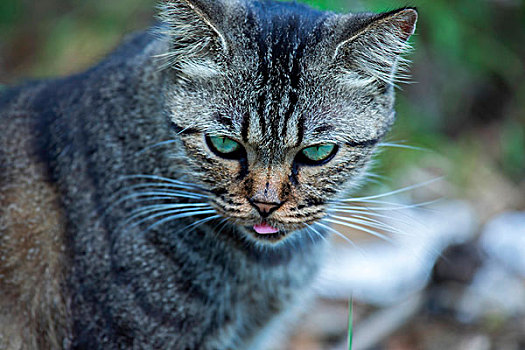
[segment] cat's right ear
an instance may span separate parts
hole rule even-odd
[[[159,18],[162,24],[160,31],[169,38],[170,46],[169,51],[164,54],[165,65],[178,69],[189,70],[206,75],[205,70],[209,70],[209,74],[213,73],[213,62],[217,56],[228,51],[228,45],[225,37],[220,28],[220,19],[225,17],[225,9],[221,1],[213,0],[163,0],[159,6]]]

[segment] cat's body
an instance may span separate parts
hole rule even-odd
[[[187,1],[165,1],[163,35],[144,33],[131,38],[103,62],[84,73],[64,79],[34,83],[0,94],[0,349],[52,349],[59,348],[98,349],[243,349],[263,345],[272,329],[294,306],[309,298],[309,288],[323,253],[322,229],[305,228],[324,216],[328,204],[354,183],[364,169],[374,146],[392,123],[392,88],[378,76],[350,76],[342,70],[336,78],[327,69],[345,48],[340,43],[389,16],[364,15],[353,18],[313,11],[293,4]],[[294,155],[309,144],[339,142],[328,160],[335,168],[297,162]],[[209,141],[217,134],[223,142],[234,138],[244,153],[219,153]],[[400,29],[403,43],[413,31],[415,12],[409,9],[398,12],[407,28]],[[260,233],[263,229],[280,230],[272,236]],[[351,125],[337,131],[343,122]]]

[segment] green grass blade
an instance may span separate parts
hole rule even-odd
[[[349,303],[349,309],[348,328],[348,350],[352,350],[353,332],[353,298],[350,298]]]

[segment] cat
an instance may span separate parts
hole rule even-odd
[[[101,63],[82,73],[61,79],[31,82],[3,91],[0,97],[0,349],[265,349],[284,321],[312,295],[310,287],[326,249],[325,238],[331,231],[323,222],[332,206],[362,180],[374,150],[394,121],[394,86],[402,78],[409,38],[414,31],[418,12],[411,7],[380,14],[367,13],[339,14],[315,10],[301,4],[258,0],[164,0],[160,6],[160,21],[155,28],[130,37]]]

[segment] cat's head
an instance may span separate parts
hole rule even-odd
[[[219,214],[242,227],[247,236],[254,240],[276,242],[326,216],[327,209],[362,178],[375,147],[394,121],[394,105],[393,85],[403,77],[401,68],[406,63],[401,56],[408,48],[407,40],[414,33],[417,11],[407,8],[382,14],[363,13],[342,15],[316,11],[298,4],[261,1],[173,0],[162,3],[163,29],[170,42],[169,51],[164,56],[168,74],[172,77],[168,97],[171,119],[195,182],[210,191],[210,202]]]

